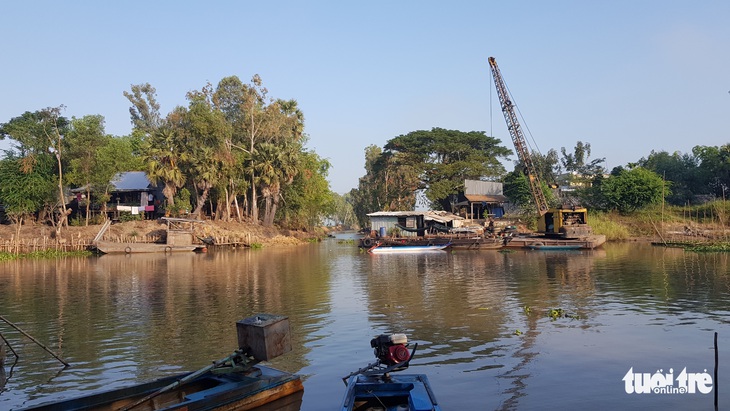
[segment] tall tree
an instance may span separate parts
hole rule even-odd
[[[561,160],[565,169],[570,175],[570,181],[579,185],[586,185],[596,176],[605,172],[605,170],[601,164],[605,162],[605,158],[599,158],[588,161],[591,155],[591,147],[589,143],[585,143],[578,141],[575,146],[573,153],[568,153],[564,147],[560,148],[563,157]]]
[[[166,200],[166,206],[168,210],[174,208],[174,197],[178,189],[185,184],[186,178],[182,171],[182,164],[187,158],[187,153],[184,148],[181,140],[176,131],[169,127],[165,126],[151,134],[144,142],[142,148],[143,158],[147,175],[153,184],[157,184],[161,182],[163,185],[163,194]]]
[[[706,181],[706,185],[716,197],[727,198],[730,193],[730,143],[719,147],[701,146],[697,146],[693,148],[693,154],[699,159],[700,163],[699,167],[702,178]]]
[[[49,154],[56,159],[56,179],[57,185],[56,212],[51,212],[50,221],[56,228],[56,234],[60,235],[62,227],[67,224],[68,212],[66,208],[66,198],[64,194],[63,169],[63,158],[64,138],[68,125],[68,120],[60,114],[65,107],[63,105],[56,107],[51,107],[31,113],[27,112],[20,116],[12,119],[7,123],[0,125],[0,134],[3,138],[8,137],[18,142],[17,150],[20,156],[29,158],[28,164],[35,163],[33,157],[43,154]]]
[[[156,99],[156,89],[146,82],[145,84],[131,85],[131,92],[124,91],[123,95],[129,100],[132,105],[129,109],[131,120],[135,130],[146,135],[151,135],[161,128],[164,124],[164,120],[160,114],[160,106]]]
[[[424,189],[426,197],[438,208],[448,209],[450,203],[449,198],[464,189],[464,179],[496,178],[506,172],[498,159],[507,157],[512,151],[500,145],[501,141],[492,137],[488,137],[484,132],[466,132],[436,128],[429,131],[419,130],[390,139],[385,146],[385,154],[400,153],[399,162],[414,167],[420,180],[419,188]]]
[[[332,213],[334,209],[333,194],[330,189],[327,177],[331,165],[326,159],[322,159],[312,151],[307,151],[300,154],[299,159],[299,171],[294,177],[292,183],[283,188],[287,202],[287,206],[278,212],[283,220],[288,226],[309,229],[321,224],[324,218]]]
[[[16,239],[19,234],[24,221],[30,219],[37,211],[42,209],[49,204],[53,204],[52,200],[55,196],[55,183],[54,162],[53,157],[46,153],[40,153],[34,156],[20,157],[10,151],[0,162],[0,202],[4,206],[6,214],[16,226]]]
[[[187,152],[186,162],[188,169],[188,173],[196,189],[196,207],[193,214],[199,217],[208,198],[211,189],[218,183],[222,176],[223,164],[231,162],[230,151],[226,150],[226,144],[231,138],[231,126],[226,121],[224,114],[214,106],[212,99],[212,86],[208,83],[202,90],[189,92],[187,96],[189,103],[188,109],[180,111],[182,124],[178,124],[180,133],[185,137],[183,146]]]
[[[112,181],[118,173],[126,171],[139,171],[144,170],[145,165],[141,157],[136,152],[137,140],[131,136],[124,137],[112,137],[106,140],[104,145],[97,150],[95,161],[96,164],[93,178],[94,192],[94,200],[100,207],[103,215],[106,216],[107,208],[107,204],[110,198],[110,191],[113,187]]]
[[[88,115],[81,118],[72,118],[65,142],[67,149],[67,154],[70,159],[69,163],[68,182],[84,188],[86,196],[85,209],[85,226],[89,224],[91,200],[92,189],[103,184],[97,177],[104,177],[99,173],[100,165],[98,161],[100,149],[110,143],[111,136],[105,135],[104,126],[104,118],[100,115]]]
[[[666,199],[670,204],[680,205],[684,204],[688,201],[692,201],[696,194],[709,194],[711,190],[701,172],[699,168],[699,159],[695,156],[691,154],[683,154],[677,151],[671,154],[665,151],[654,152],[653,150],[646,158],[642,158],[637,162],[640,166],[654,172],[666,180],[672,182],[672,194],[667,196]]]

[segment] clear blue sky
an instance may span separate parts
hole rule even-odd
[[[608,169],[646,157],[651,150],[688,153],[696,145],[717,146],[730,143],[730,1],[439,1],[222,1],[200,2],[178,1],[3,1],[0,31],[0,124],[25,112],[65,104],[64,116],[104,115],[108,134],[130,134],[129,102],[121,94],[132,85],[148,82],[156,88],[163,115],[185,102],[185,93],[234,74],[246,82],[258,72],[273,97],[297,100],[305,116],[308,147],[332,163],[329,179],[333,190],[343,194],[356,186],[364,171],[364,148],[372,143],[382,147],[388,139],[411,131],[439,127],[464,131],[481,130],[500,138],[506,147],[513,149],[496,97],[487,58],[494,55],[539,150],[572,148],[579,139],[592,145],[592,158],[605,157]]]

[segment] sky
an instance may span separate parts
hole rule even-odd
[[[296,99],[305,117],[306,146],[331,163],[328,179],[333,191],[343,194],[356,187],[364,170],[364,150],[368,145],[384,146],[389,139],[414,131],[441,128],[465,131],[482,131],[501,140],[504,147],[514,149],[496,96],[487,58],[494,56],[521,115],[522,125],[534,150],[572,150],[578,140],[591,144],[591,159],[604,158],[607,169],[639,160],[654,151],[690,153],[694,145],[718,146],[730,143],[730,3],[726,1],[623,0],[609,1],[314,1],[76,1],[72,2],[3,0],[0,30],[0,124],[29,111],[65,105],[64,116],[103,115],[107,134],[130,135],[129,101],[122,95],[134,84],[149,83],[156,88],[163,115],[186,103],[185,94],[234,74],[247,83],[257,73],[273,98]],[[514,155],[503,163],[510,172]],[[0,141],[0,148],[8,149],[10,141]]]

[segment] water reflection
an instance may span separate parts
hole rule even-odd
[[[378,333],[405,332],[420,346],[412,371],[428,373],[443,406],[448,409],[518,409],[571,408],[598,401],[610,408],[657,408],[667,404],[664,398],[639,399],[622,393],[621,378],[631,366],[649,372],[661,367],[712,366],[705,359],[709,333],[720,330],[720,348],[727,346],[729,287],[727,254],[699,254],[638,244],[610,244],[597,251],[452,252],[404,255],[367,255],[351,245],[329,240],[318,245],[270,250],[244,250],[199,254],[108,256],[89,259],[7,262],[0,271],[0,312],[61,354],[72,366],[65,370],[33,344],[0,324],[0,331],[10,340],[21,359],[0,398],[0,409],[16,408],[85,391],[121,386],[203,366],[236,348],[235,321],[260,311],[290,316],[293,352],[274,360],[272,365],[305,376],[302,410],[317,410],[337,407],[343,393],[341,377],[373,360],[368,340]],[[568,316],[550,319],[550,310],[561,308]],[[672,398],[680,404],[693,398]]]

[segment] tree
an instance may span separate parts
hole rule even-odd
[[[8,137],[20,143],[16,148],[20,156],[28,159],[25,164],[33,164],[37,161],[34,157],[44,154],[49,154],[56,158],[57,203],[52,207],[58,209],[56,214],[51,210],[50,221],[56,228],[56,235],[60,235],[62,227],[67,224],[68,212],[66,208],[66,200],[64,192],[63,173],[63,157],[64,139],[68,126],[68,120],[60,115],[65,106],[61,105],[57,107],[50,107],[33,113],[27,112],[20,116],[12,119],[7,123],[0,125],[0,134],[3,138]]]
[[[666,180],[672,182],[672,194],[666,197],[667,202],[677,205],[681,205],[693,199],[695,195],[702,194],[709,194],[711,191],[706,178],[703,178],[699,165],[699,159],[695,156],[691,154],[683,154],[677,151],[671,154],[665,151],[657,152],[653,151],[646,158],[642,158],[638,161],[638,165],[659,175]]]
[[[576,183],[580,186],[587,186],[590,181],[596,176],[605,172],[601,164],[605,162],[605,158],[595,159],[589,162],[588,161],[591,155],[591,147],[589,143],[585,143],[578,141],[574,149],[573,153],[567,153],[564,147],[561,148],[562,157],[561,161],[566,170],[570,175],[568,183]]]
[[[700,160],[699,169],[701,177],[705,182],[706,186],[716,197],[727,198],[730,188],[730,143],[719,147],[697,146],[693,148],[693,154]]]
[[[499,145],[502,141],[488,136],[483,132],[466,132],[434,128],[429,131],[419,130],[390,139],[385,146],[384,156],[390,156],[397,152],[392,163],[401,166],[408,166],[412,168],[419,179],[418,189],[425,189],[425,195],[435,208],[449,209],[449,197],[463,191],[465,179],[474,179],[495,178],[502,175],[505,171],[498,159],[507,157],[512,151]]]
[[[86,195],[85,226],[89,223],[92,188],[103,185],[104,181],[100,177],[106,177],[100,173],[99,151],[110,142],[111,136],[106,135],[104,131],[104,118],[100,115],[90,115],[80,118],[72,118],[69,131],[64,142],[67,148],[67,154],[70,159],[69,163],[68,182],[85,189]]]
[[[287,208],[280,210],[282,221],[286,222],[288,226],[293,227],[311,228],[321,224],[324,218],[334,212],[334,195],[331,191],[327,179],[328,172],[331,166],[327,160],[321,158],[312,151],[301,152],[299,160],[299,171],[294,177],[292,183],[284,188],[285,196],[287,200]]]
[[[110,198],[109,192],[112,187],[112,181],[118,173],[126,171],[135,171],[144,170],[145,165],[140,156],[135,154],[137,143],[136,137],[128,136],[126,137],[111,137],[106,140],[104,145],[97,150],[95,161],[96,162],[94,174],[92,181],[95,193],[94,200],[101,208],[102,214],[106,217],[106,205]]]
[[[0,201],[4,206],[6,214],[17,227],[17,235],[18,237],[24,220],[31,218],[35,212],[41,209],[47,204],[52,203],[55,189],[54,159],[46,153],[40,153],[35,156],[18,157],[13,153],[8,153],[6,157],[0,161]]]
[[[174,123],[183,137],[182,148],[187,151],[185,164],[189,175],[196,189],[196,207],[193,214],[199,217],[211,190],[222,177],[221,172],[224,163],[232,161],[226,148],[226,142],[230,141],[231,127],[226,121],[224,114],[214,106],[212,99],[212,87],[209,83],[200,91],[189,92],[187,96],[189,103],[188,109],[179,109],[180,123]]]
[[[327,217],[336,225],[348,228],[356,227],[357,221],[354,211],[353,204],[352,192],[341,195],[337,193],[332,193],[333,199],[333,212]]]
[[[624,169],[619,169],[613,174],[602,182],[596,189],[600,190],[600,194],[605,204],[607,209],[611,210],[615,209],[622,213],[631,212],[652,204],[661,202],[664,194],[669,192],[668,188],[660,176],[653,172],[642,167],[636,167],[628,170]]]
[[[178,189],[185,184],[186,178],[181,169],[182,164],[187,158],[187,153],[182,146],[182,142],[178,136],[176,131],[166,126],[153,132],[144,142],[142,148],[142,155],[148,177],[153,184],[157,184],[161,182],[163,185],[163,194],[166,199],[166,207],[169,209],[174,207],[174,197]]]
[[[274,99],[268,96],[268,90],[264,87],[260,76],[254,74],[249,85],[243,84],[237,76],[226,77],[220,81],[213,96],[213,102],[233,127],[231,138],[226,144],[228,148],[242,151],[247,154],[238,158],[246,161],[244,169],[248,179],[249,196],[247,202],[250,208],[249,214],[254,222],[259,222],[258,194],[260,189],[257,185],[261,175],[256,174],[263,168],[258,163],[258,149],[260,143],[271,143],[278,144],[290,137],[294,139],[301,138],[301,130],[303,126],[303,117],[296,107],[296,102],[292,100],[286,101]],[[263,199],[271,204],[271,198]]]
[[[156,100],[156,89],[146,82],[145,84],[131,85],[131,92],[123,92],[123,95],[133,104],[129,109],[130,115],[134,129],[148,136],[156,132],[164,125],[164,121],[159,112],[160,106]]]

